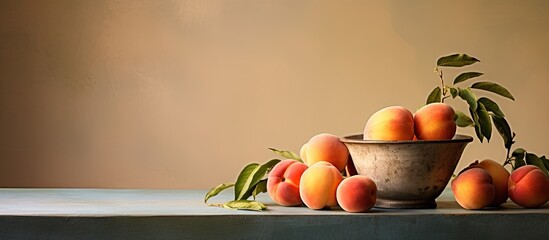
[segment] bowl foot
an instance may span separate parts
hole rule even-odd
[[[375,207],[380,208],[402,209],[425,209],[436,208],[437,206],[435,200],[394,200],[380,199],[378,198],[375,204]]]

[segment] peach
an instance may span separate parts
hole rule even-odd
[[[419,109],[414,116],[414,129],[417,139],[422,140],[435,140],[452,139],[456,131],[456,124],[454,120],[455,112],[452,107],[444,103],[431,103]]]
[[[454,196],[459,205],[466,209],[472,210],[475,209],[481,209],[490,205],[494,199],[495,195],[495,189],[492,178],[489,172],[481,168],[471,168],[463,170],[451,183],[451,188],[454,194]]]
[[[304,162],[306,163],[307,162],[306,157],[306,152],[308,144],[306,142],[305,145],[304,143],[300,149],[300,153],[299,151],[300,156],[303,161]]]
[[[489,206],[498,206],[506,202],[508,198],[508,180],[510,175],[508,171],[500,164],[490,159],[486,159],[479,162],[472,163],[472,166],[476,166],[488,171],[492,178],[495,189],[495,198]]]
[[[308,167],[303,163],[292,159],[288,159],[282,161],[275,165],[269,173],[267,181],[267,190],[268,194],[275,203],[284,206],[297,206],[302,204],[299,192],[300,180],[303,173]]]
[[[538,207],[546,203],[549,199],[549,179],[547,175],[537,167],[533,165],[525,165],[514,170],[511,174],[508,182],[509,188],[508,190],[509,196],[513,202],[523,207],[530,208]]]
[[[336,191],[338,186],[343,179],[338,169],[330,163],[325,161],[319,161],[309,167],[302,175],[300,181],[300,186],[299,190],[301,198],[306,206],[312,209],[318,209],[329,208],[337,206]]]
[[[344,179],[339,185],[336,192],[336,198],[339,205],[342,209],[348,212],[365,212],[371,209],[374,205],[376,201],[376,197],[377,189],[376,185],[373,180],[365,176],[361,175],[355,175]]]
[[[399,106],[391,106],[379,110],[370,116],[364,129],[364,134],[363,136],[364,140],[412,140],[414,137],[414,122],[412,113],[406,108]]]
[[[349,152],[347,148],[340,140],[337,136],[330,134],[326,133],[322,133],[314,136],[305,144],[304,144],[300,150],[300,154],[302,159],[308,166],[311,166],[317,162],[321,161],[325,161],[330,163],[336,167],[340,172],[343,171],[347,163],[349,156]]]

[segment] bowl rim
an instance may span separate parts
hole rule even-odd
[[[471,136],[460,134],[455,134],[452,139],[436,140],[363,140],[363,134],[354,134],[340,137],[340,141],[344,143],[353,143],[362,144],[366,143],[381,144],[410,144],[431,143],[440,143],[471,142],[474,140]]]

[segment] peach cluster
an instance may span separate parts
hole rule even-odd
[[[336,135],[324,133],[314,136],[301,147],[300,154],[305,163],[289,159],[280,162],[270,171],[267,182],[267,191],[272,200],[278,204],[285,206],[298,206],[303,204],[312,209],[322,209],[339,207],[348,212],[365,212],[372,208],[376,201],[377,188],[374,182],[366,176],[354,175],[344,179],[341,173],[345,168],[349,160],[349,151]]]
[[[433,140],[452,139],[456,131],[456,124],[454,120],[455,113],[452,107],[443,103],[431,103],[421,108],[414,114],[404,107],[398,106],[392,106],[384,108],[371,115],[366,124],[363,136],[365,140]]]
[[[542,205],[549,201],[549,178],[537,167],[532,165],[528,165],[517,168],[510,174],[503,166],[492,160],[487,159],[480,162],[475,162],[465,169],[452,181],[451,186],[455,198],[459,205],[466,209],[474,210],[489,207],[496,207],[506,202],[509,197],[517,205],[528,208],[534,208]]]
[[[348,212],[365,212],[372,208],[376,202],[377,186],[368,176],[354,175],[343,179],[342,173],[347,167],[347,172],[351,172],[353,165],[347,148],[336,135],[323,133],[314,136],[300,148],[300,156],[304,162],[290,159],[281,161],[270,171],[267,182],[267,191],[273,201],[284,206],[298,206],[303,204],[312,209],[322,209],[339,207]],[[529,208],[539,207],[549,201],[549,177],[536,166],[526,165],[514,170],[511,174],[500,164],[492,160],[486,159],[472,164],[460,172],[451,183],[451,188],[459,205],[466,209],[480,209],[500,206],[509,198],[518,205]],[[456,133],[455,113],[452,107],[443,103],[432,103],[421,108],[413,114],[406,108],[399,106],[392,106],[384,108],[371,115],[366,124],[363,136],[364,140],[398,141],[403,140],[439,140],[452,139]]]

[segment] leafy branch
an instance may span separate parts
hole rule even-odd
[[[500,96],[514,101],[515,99],[511,93],[504,87],[496,83],[488,81],[479,81],[465,87],[456,87],[457,84],[463,85],[464,82],[483,76],[483,72],[470,71],[462,73],[455,77],[452,85],[446,85],[444,79],[442,68],[449,67],[462,67],[474,64],[480,62],[480,60],[466,54],[452,54],[438,59],[435,71],[440,79],[441,85],[434,88],[427,97],[426,104],[438,102],[444,102],[444,100],[450,97],[454,99],[458,97],[465,101],[468,105],[468,109],[469,115],[456,110],[455,122],[458,127],[474,127],[475,133],[480,142],[483,142],[484,138],[489,142],[491,138],[493,125],[504,141],[504,146],[507,151],[507,155],[503,165],[510,164],[514,170],[523,165],[529,164],[536,165],[549,176],[549,161],[545,156],[539,157],[531,153],[527,153],[523,148],[518,148],[512,152],[511,151],[516,135],[511,129],[502,110],[495,101],[487,97],[477,97],[476,91],[480,90],[494,93]]]
[[[529,153],[522,148],[517,148],[510,154],[508,150],[507,158],[504,165],[509,164],[515,169],[522,166],[527,165],[534,165],[541,169],[549,178],[549,160],[544,156],[539,157],[533,153]]]
[[[273,167],[282,160],[277,159],[273,159],[263,164],[251,163],[247,165],[242,169],[235,182],[227,182],[214,187],[207,192],[203,202],[210,206],[215,206],[232,209],[261,211],[268,208],[262,203],[255,200],[258,194],[267,192],[267,178],[268,174]],[[221,204],[209,204],[207,203],[209,199],[216,196],[221,192],[230,188],[234,188],[234,199],[228,202]],[[268,148],[276,154],[288,159],[294,159],[302,162],[298,155],[290,151],[279,150],[272,148]],[[254,200],[248,200],[251,196]]]

